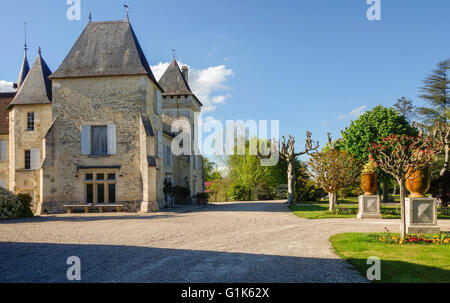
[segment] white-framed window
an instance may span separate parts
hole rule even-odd
[[[0,142],[0,161],[7,161],[8,157],[8,141],[5,140]]]
[[[94,155],[98,156],[107,155],[112,155],[116,154],[116,124],[110,124],[106,125],[82,125],[81,132],[81,155]]]

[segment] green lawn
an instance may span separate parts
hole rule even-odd
[[[367,259],[373,255],[381,259],[381,282],[450,282],[450,245],[439,245],[407,244],[403,245],[382,243],[378,241],[377,234],[346,233],[332,236],[330,240],[337,255],[346,260],[365,277],[368,269],[371,265],[367,265]]]
[[[340,215],[328,213],[329,208],[327,204],[317,203],[311,206],[307,206],[299,205],[289,206],[290,210],[297,216],[302,218],[311,219],[335,218],[355,218],[357,215]],[[345,207],[352,208],[358,208],[354,205],[346,205]],[[344,207],[343,204],[339,206]]]
[[[289,207],[292,212],[297,216],[302,218],[311,219],[338,218],[356,218],[356,215],[343,215],[333,214],[328,212],[329,206],[329,201],[321,201],[319,202],[306,202],[297,204]],[[336,206],[342,208],[358,209],[358,197],[350,197],[343,200],[340,200]],[[383,219],[400,219],[400,215],[384,214],[382,216]],[[438,213],[438,219],[450,219],[450,216],[444,215]],[[384,206],[383,204],[382,208],[395,208],[399,209],[399,206]]]

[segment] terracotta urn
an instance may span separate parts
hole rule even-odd
[[[429,190],[431,183],[431,168],[432,167],[428,166],[422,169],[416,170],[406,181],[406,188],[410,193],[410,197],[420,198],[425,197],[426,192]]]
[[[377,190],[377,174],[375,173],[364,173],[366,174],[361,174],[361,187],[364,192],[364,195],[375,195]]]

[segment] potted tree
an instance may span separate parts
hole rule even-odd
[[[377,165],[373,159],[369,157],[369,161],[364,166],[361,175],[361,187],[364,192],[364,195],[375,195],[377,190]]]

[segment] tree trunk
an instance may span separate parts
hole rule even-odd
[[[405,181],[403,180],[398,180],[400,190],[400,194],[401,214],[401,223],[400,227],[401,237],[403,239],[405,239],[406,233],[406,223],[405,200]]]
[[[337,193],[329,193],[329,211],[332,212],[333,212],[335,208],[336,194]]]
[[[294,164],[293,166],[294,161],[290,161],[289,159],[288,164],[288,169],[287,173],[288,177],[288,204],[293,204],[294,202],[294,187],[295,177]]]
[[[444,162],[444,168],[441,170],[440,175],[443,176],[448,169],[449,171],[449,164],[450,158],[449,154],[450,152],[450,148],[448,143],[446,143],[445,146],[444,153],[445,157]]]
[[[397,185],[394,185],[393,193],[392,194],[393,196],[397,194]]]
[[[382,201],[385,203],[389,201],[389,198],[387,184],[388,182],[385,180],[383,180],[383,192]]]

